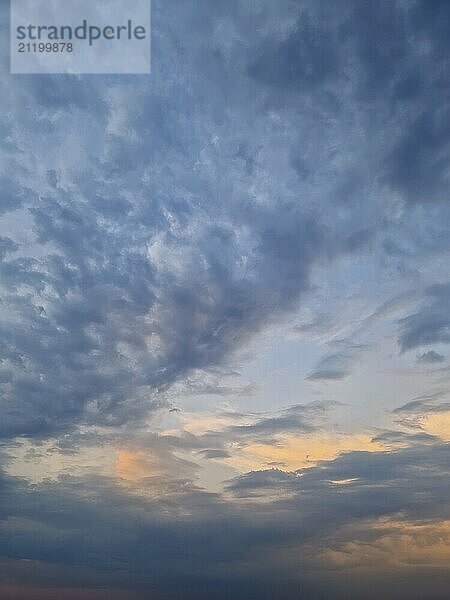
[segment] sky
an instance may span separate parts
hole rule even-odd
[[[450,151],[449,49],[450,1],[440,0],[152,0],[152,75],[9,75],[9,3],[1,0],[0,200],[0,596],[6,600],[298,600],[334,599],[445,600],[450,584],[450,208],[449,203]]]

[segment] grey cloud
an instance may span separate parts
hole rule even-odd
[[[398,408],[394,410],[394,414],[415,414],[422,415],[431,412],[444,412],[450,409],[450,404],[447,400],[448,393],[444,392],[440,392],[428,395],[424,395],[414,399]]]
[[[263,439],[267,441],[278,434],[287,433],[308,433],[317,429],[317,419],[335,404],[322,403],[318,402],[307,405],[296,405],[284,410],[280,415],[259,417],[254,423],[246,425],[233,425],[226,429],[224,433],[227,438],[238,440],[245,442],[246,440]]]
[[[210,223],[221,211],[212,202],[206,211],[192,212],[187,221],[195,237],[185,235],[180,227],[186,215],[173,213],[165,206],[166,217],[160,218],[162,207],[155,210],[155,222],[141,222],[141,207],[146,205],[145,198],[135,197],[129,212],[123,211],[122,204],[109,203],[107,213],[98,202],[81,202],[65,192],[47,189],[51,195],[30,208],[42,254],[38,259],[22,258],[2,263],[2,283],[10,290],[4,297],[6,322],[3,326],[3,359],[12,369],[20,359],[21,366],[5,391],[10,409],[5,409],[1,435],[48,433],[57,428],[63,429],[82,420],[114,425],[140,416],[146,406],[151,409],[155,394],[192,370],[219,364],[270,319],[292,308],[300,294],[307,288],[311,266],[328,245],[324,232],[293,206],[279,215],[277,205],[264,211],[248,207],[234,215],[239,228],[251,230],[252,248],[241,247],[239,237],[224,220]],[[239,275],[238,255],[243,252],[249,253],[246,275]],[[91,194],[108,196],[113,185],[95,185]],[[160,248],[161,263],[147,256],[147,247]],[[127,185],[123,174],[102,174],[112,176],[117,188]],[[26,293],[17,291],[27,285]]]
[[[400,190],[410,202],[448,201],[449,165],[448,161],[450,130],[448,124],[448,113],[440,117],[427,114],[421,114],[409,128],[386,161],[390,164],[388,177],[393,186]]]
[[[307,380],[313,381],[324,380],[342,380],[350,374],[353,367],[360,357],[362,352],[368,347],[366,345],[356,344],[343,340],[344,341],[335,342],[331,345],[338,348],[342,348],[325,356],[320,360],[311,373],[307,376]]]
[[[331,401],[318,401],[303,405],[295,405],[274,413],[218,413],[227,419],[222,427],[217,426],[201,434],[193,434],[187,431],[183,431],[179,434],[167,434],[151,436],[147,433],[142,433],[138,438],[139,445],[158,455],[164,451],[168,457],[179,449],[195,452],[207,458],[226,458],[233,454],[233,447],[243,447],[253,443],[276,444],[279,437],[286,434],[299,435],[309,434],[323,427],[330,413],[339,403]],[[195,463],[195,453],[191,458]]]
[[[5,131],[3,201],[5,211],[20,208],[34,223],[29,245],[23,241],[17,213],[17,240],[5,233],[19,249],[2,263],[3,305],[2,358],[12,378],[4,384],[2,435],[44,435],[85,422],[114,426],[137,420],[163,403],[160,393],[192,372],[222,364],[254,335],[296,307],[316,267],[337,257],[362,252],[390,218],[391,200],[378,185],[379,178],[402,193],[411,215],[420,201],[438,197],[445,178],[445,109],[433,117],[420,117],[419,105],[429,115],[444,97],[445,80],[438,77],[443,59],[442,21],[448,11],[440,4],[438,20],[419,2],[405,12],[402,3],[381,2],[341,4],[331,9],[318,2],[275,4],[266,2],[243,9],[242,3],[178,3],[173,11],[157,1],[157,40],[152,87],[139,78],[14,78],[5,74],[1,128]],[[317,376],[342,379],[349,371],[351,360],[344,354],[327,357]],[[419,36],[428,42],[429,52],[419,56],[416,46],[405,41]],[[426,135],[422,152],[413,142],[422,131]],[[414,167],[414,190],[409,188],[405,176]],[[441,231],[432,236],[440,241],[441,252],[446,238]],[[199,41],[207,39],[215,51],[207,51]],[[409,242],[414,236],[404,228],[400,232]],[[42,154],[43,137],[49,152]]]
[[[250,64],[249,73],[257,81],[271,87],[269,98],[277,107],[286,100],[286,93],[293,92],[299,104],[306,93],[323,111],[323,117],[331,119],[342,114],[342,90],[349,92],[353,108],[368,106],[371,119],[381,119],[378,123],[367,123],[367,129],[372,131],[370,151],[373,159],[371,168],[382,174],[385,182],[399,193],[407,204],[448,201],[448,116],[449,106],[443,90],[448,90],[446,63],[449,43],[441,33],[449,19],[448,6],[440,2],[432,12],[422,1],[407,3],[379,0],[370,2],[341,2],[325,9],[323,3],[302,2],[296,25],[278,36],[268,35],[257,56]],[[364,168],[359,160],[358,170],[353,169],[350,187],[345,179],[338,188],[338,196],[352,196],[357,200],[365,192]],[[293,161],[302,177],[309,173],[311,163],[304,150],[294,156]],[[391,143],[385,138],[376,140],[376,127],[390,131]],[[425,43],[427,51],[418,50]]]
[[[19,181],[14,180],[10,177],[2,176],[0,179],[0,215],[12,210],[18,209],[26,198],[27,190],[20,183],[20,181],[22,174],[16,165],[9,165],[10,169],[16,171],[18,170],[18,177]]]
[[[424,422],[428,416],[435,414],[446,413],[450,411],[450,403],[448,399],[448,392],[443,391],[433,394],[420,396],[401,406],[393,411],[397,422],[404,427],[408,428],[411,435],[427,435],[424,430],[425,429]],[[436,432],[435,437],[439,434]]]
[[[318,533],[318,527],[330,527],[351,516],[360,518],[379,517],[401,511],[406,518],[417,519],[429,517],[445,519],[448,512],[445,504],[449,487],[438,482],[439,477],[445,477],[448,472],[448,445],[434,440],[434,443],[414,444],[396,451],[382,452],[351,452],[342,455],[335,460],[321,463],[319,467],[288,474],[277,473],[278,486],[283,479],[285,490],[295,495],[280,501],[280,506],[300,506],[307,511],[311,510],[317,519],[323,519],[322,525],[314,524],[314,530]],[[229,486],[241,498],[246,497],[246,493],[264,495],[264,489],[273,487],[273,472],[256,472],[238,479]],[[424,467],[430,469],[427,474],[418,475]],[[318,496],[321,498],[320,507],[316,505]],[[332,482],[348,482],[338,486]],[[427,492],[426,500],[422,497],[423,492]],[[412,482],[417,477],[416,485]]]
[[[419,311],[400,320],[400,332],[399,343],[402,351],[406,351],[412,349],[437,343],[450,343],[450,284],[437,284],[430,287],[427,291],[428,302],[423,304]]]
[[[419,259],[448,251],[448,68],[448,2],[290,2],[173,2],[154,1],[154,57],[151,83],[135,77],[10,77],[6,34],[2,36],[1,157],[4,176],[1,183],[2,242],[0,355],[1,436],[59,437],[59,450],[68,453],[99,441],[94,432],[77,431],[77,424],[107,426],[109,439],[123,440],[144,421],[147,414],[171,406],[170,387],[197,371],[220,367],[256,334],[297,307],[316,269],[344,256],[361,256],[371,243],[377,260],[401,260],[402,272],[417,272]],[[356,580],[328,569],[308,568],[309,549],[337,548],[349,539],[348,527],[355,526],[363,542],[376,544],[378,518],[408,519],[419,525],[448,517],[448,446],[418,430],[403,435],[384,432],[378,437],[398,450],[390,453],[350,453],[295,474],[275,470],[253,473],[232,482],[224,497],[197,488],[195,456],[226,458],[228,444],[273,439],[285,432],[305,434],[320,426],[321,408],[297,406],[275,414],[257,414],[201,436],[148,434],[142,446],[175,476],[150,477],[141,483],[150,493],[143,499],[110,479],[66,477],[34,486],[5,474],[0,475],[1,556],[22,581],[130,586],[144,597],[269,599],[365,597],[409,600],[425,595],[441,600],[448,597],[448,574],[422,567],[397,580],[385,572],[364,579],[358,591]],[[448,285],[432,287],[422,308],[399,323],[401,350],[448,342]],[[361,348],[333,347],[309,377],[341,379],[351,372]],[[428,411],[449,410],[445,399],[420,398],[397,410],[395,418],[413,420]],[[191,392],[229,393],[208,380]],[[177,461],[176,451],[192,451],[193,461]],[[2,23],[7,23],[7,3],[1,3]],[[300,557],[293,567],[286,564],[288,555]],[[83,576],[74,577],[73,565],[79,565]]]
[[[205,449],[207,450],[202,450],[201,453],[204,457],[210,459],[225,458],[229,458],[230,456],[229,452],[225,451],[226,450],[214,449]]]
[[[432,444],[436,443],[436,437],[426,433],[417,433],[405,432],[393,430],[394,431],[384,431],[376,435],[373,439],[374,442],[380,442],[386,446],[393,448],[417,444],[425,444],[429,443]]]
[[[349,357],[345,354],[336,353],[327,356],[322,359],[311,374],[308,375],[307,379],[312,381],[317,380],[341,380],[348,376],[350,372],[349,367]]]
[[[430,350],[418,356],[418,362],[428,364],[432,364],[441,363],[445,361],[445,357],[437,352],[433,350]]]
[[[339,64],[335,33],[333,27],[328,24],[325,11],[321,11],[321,18],[304,11],[301,16],[294,31],[281,41],[263,44],[258,57],[248,68],[250,76],[274,88],[276,93],[294,91],[298,92],[309,91],[316,85],[323,84],[329,79],[335,77]]]
[[[18,249],[18,245],[9,238],[4,237],[0,237],[0,259],[3,259],[6,255],[11,253]]]
[[[219,581],[227,592],[217,591],[218,597],[226,599],[229,590],[243,589],[245,598],[269,597],[275,589],[281,589],[281,598],[295,598],[303,580],[311,586],[306,598],[316,598],[322,586],[335,581],[334,567],[328,567],[322,562],[319,570],[311,557],[319,550],[338,547],[356,535],[375,548],[380,534],[370,526],[379,519],[393,518],[399,522],[430,523],[448,518],[449,495],[448,480],[448,444],[415,442],[394,452],[352,452],[295,473],[273,470],[250,473],[229,483],[228,493],[234,496],[232,503],[223,496],[203,492],[185,480],[173,481],[160,496],[156,495],[158,481],[148,481],[150,496],[130,495],[113,480],[102,478],[84,479],[65,477],[31,487],[23,481],[3,474],[1,481],[1,555],[11,561],[22,559],[52,564],[61,570],[70,565],[91,569],[91,580],[101,581],[105,573],[120,574],[122,585],[143,593],[153,581],[158,592],[172,599],[182,592],[185,598],[203,598]],[[303,565],[290,574],[292,584],[285,587],[283,562],[276,559],[283,548],[300,557]],[[400,594],[414,596],[414,577],[410,585],[403,581]],[[22,562],[22,581],[33,580],[34,568],[27,570]],[[341,581],[336,591],[338,598],[348,593],[347,583]],[[442,572],[433,570],[437,582],[449,581]],[[386,598],[404,597],[393,590]],[[90,491],[88,498],[83,491],[88,487]],[[386,576],[382,568],[377,577]],[[441,591],[435,598],[445,598]],[[246,564],[245,573],[238,567]],[[38,534],[46,530],[45,538]]]

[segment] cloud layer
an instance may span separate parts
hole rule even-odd
[[[3,468],[0,479],[0,591],[25,600],[40,596],[102,598],[108,589],[119,598],[299,598],[445,598],[448,590],[449,499],[448,474],[448,345],[450,341],[449,202],[449,3],[444,0],[267,1],[214,3],[205,0],[153,1],[152,75],[148,77],[11,76],[7,62],[7,3],[1,3],[2,85],[0,127],[0,438]],[[277,376],[266,372],[264,335],[272,335],[270,361]],[[286,328],[305,346],[283,339]]]

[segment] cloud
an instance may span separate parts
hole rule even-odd
[[[231,456],[230,455],[227,451],[218,449],[206,449],[199,452],[206,458],[211,459],[215,459],[220,458],[218,459],[228,458]]]
[[[188,2],[169,12],[159,6],[158,35],[152,87],[135,77],[124,80],[112,78],[13,78],[6,74],[2,127],[7,133],[2,146],[8,174],[3,202],[8,237],[16,250],[2,262],[3,306],[1,359],[12,376],[5,389],[1,436],[8,437],[23,434],[39,437],[86,423],[114,426],[141,419],[161,405],[161,392],[194,371],[221,365],[263,329],[292,311],[309,287],[314,270],[333,259],[360,253],[390,224],[398,230],[397,198],[386,195],[377,173],[404,196],[408,209],[439,196],[445,177],[444,110],[428,124],[418,115],[416,121],[404,117],[403,102],[410,102],[408,114],[416,114],[419,106],[435,107],[444,38],[432,34],[442,26],[420,4],[405,12],[401,3],[352,3],[343,10],[326,11],[316,3],[276,8],[265,2],[246,11],[234,1],[224,10],[202,3],[202,11]],[[330,355],[317,371],[317,377],[344,378],[350,368],[348,356]],[[198,44],[207,27],[215,33],[208,38],[215,52],[204,52]],[[428,52],[420,54],[412,39],[428,39]],[[181,66],[176,50],[179,39],[187,52]],[[417,134],[425,133],[426,143],[417,157]],[[413,170],[415,179],[411,190],[404,176]],[[185,18],[193,18],[189,32],[184,28]],[[42,156],[43,135],[50,151]],[[371,111],[366,119],[369,87]],[[281,28],[271,27],[275,15]]]
[[[418,362],[428,364],[432,364],[441,363],[445,361],[445,357],[437,352],[433,350],[430,350],[418,356]]]
[[[341,520],[345,521],[350,514],[359,518],[373,518],[388,514],[395,514],[401,511],[406,517],[423,518],[425,513],[444,518],[447,510],[441,502],[446,493],[442,485],[433,482],[432,486],[423,479],[417,482],[417,487],[412,484],[412,478],[425,464],[434,465],[435,472],[446,473],[445,458],[448,448],[446,444],[435,443],[425,445],[417,444],[392,452],[349,452],[332,461],[324,461],[316,468],[308,469],[295,473],[283,474],[285,488],[295,495],[303,510],[308,511],[310,507],[312,512],[322,519],[324,527],[338,526]],[[242,477],[231,484],[230,489],[240,497],[245,498],[249,492],[253,497],[256,492],[263,496],[265,488],[272,486],[272,472],[256,472]],[[436,494],[435,501],[429,497],[425,503],[421,498],[421,490]],[[320,506],[313,508],[317,497],[321,498]],[[295,501],[288,499],[286,503],[295,505]],[[344,486],[337,485],[333,482],[345,482]],[[314,531],[318,533],[316,522]]]
[[[69,588],[64,586],[48,588],[43,586],[29,586],[5,584],[0,584],[0,589],[5,598],[9,600],[41,600],[45,597],[48,600],[128,600],[139,600],[143,596],[131,590],[97,589],[91,589]],[[16,572],[19,575],[21,566],[16,563],[5,564],[4,567]],[[36,570],[43,567],[38,562],[35,565]]]
[[[352,374],[363,352],[397,335],[401,351],[420,349],[420,364],[440,361],[440,345],[449,343],[449,288],[442,270],[448,251],[448,2],[375,0],[325,4],[312,0],[284,3],[192,0],[154,3],[152,77],[12,77],[8,64],[7,3],[0,3],[2,72],[0,234],[0,429],[6,470],[0,474],[0,590],[5,593],[73,597],[76,586],[84,586],[86,597],[102,597],[101,588],[127,597],[268,599],[317,598],[448,598],[447,542],[448,538],[448,403],[445,396],[420,396],[393,412],[402,430],[346,434],[329,432],[332,402],[309,403],[300,385],[292,407],[276,410],[256,385],[225,385],[223,375],[263,330],[280,331],[280,323],[303,308],[307,293],[314,309],[303,334],[316,333],[329,342],[322,357],[313,344],[304,347],[309,380],[340,381]],[[423,303],[397,322],[398,331],[386,331],[388,318],[412,291],[427,289]],[[330,311],[318,299],[323,280],[330,286]],[[229,479],[226,490],[203,483],[205,471],[214,483]],[[217,399],[243,403],[236,409],[213,406]],[[374,303],[381,308],[353,325]],[[375,331],[367,344],[359,343],[371,326]],[[382,397],[396,397],[398,389],[381,390]],[[209,409],[191,410],[196,399]],[[274,392],[281,404],[284,387]],[[433,378],[439,369],[422,369]]]
[[[450,441],[450,405],[447,392],[439,392],[434,394],[426,395],[419,397],[396,409],[394,413],[397,417],[399,423],[410,428],[424,432],[425,435],[432,436],[436,436],[445,441]]]
[[[339,58],[336,49],[336,38],[333,29],[325,19],[319,21],[316,15],[312,15],[305,11],[297,23],[295,29],[288,33],[287,37],[281,41],[275,41],[263,43],[258,57],[249,66],[249,75],[254,78],[272,87],[277,94],[288,92],[297,92],[303,90],[309,92],[318,85],[323,85],[326,81],[335,77],[338,72]]]
[[[363,344],[355,344],[345,340],[340,340],[332,343],[331,346],[337,348],[337,351],[331,353],[321,358],[311,373],[307,376],[307,380],[313,381],[322,380],[342,380],[348,376],[351,372],[353,365],[361,358],[361,354],[368,348]]]
[[[11,253],[18,249],[18,245],[11,240],[11,239],[4,237],[0,237],[0,258],[3,259],[6,255]]]
[[[428,302],[423,304],[419,311],[400,320],[400,329],[399,344],[403,352],[412,349],[437,343],[450,343],[450,284],[443,283],[431,286],[427,291]]]
[[[343,353],[335,353],[324,357],[319,363],[311,374],[306,378],[309,380],[341,380],[350,374],[349,373],[350,355]]]
[[[441,117],[437,115],[433,117],[427,112],[420,115],[412,124],[393,150],[389,160],[389,180],[393,186],[400,190],[410,202],[426,202],[439,201],[444,202],[447,198],[449,164],[448,160],[449,140],[448,114]]]
[[[263,438],[268,439],[278,434],[282,434],[291,432],[302,433],[308,433],[313,431],[317,428],[316,424],[322,413],[326,413],[333,405],[333,403],[322,403],[318,402],[307,405],[299,405],[290,407],[284,410],[280,415],[258,418],[252,424],[238,425],[231,426],[225,431],[225,435],[237,439],[247,440]]]
[[[14,562],[21,560],[21,577],[23,582],[35,583],[35,561],[63,570],[74,564],[78,565],[81,586],[119,577],[122,585],[141,593],[156,580],[160,594],[173,598],[183,590],[187,598],[203,597],[220,580],[227,590],[242,587],[252,598],[281,586],[286,598],[291,597],[296,586],[308,581],[312,589],[307,596],[312,598],[333,580],[339,553],[351,544],[367,544],[367,552],[375,554],[386,547],[386,536],[390,536],[393,547],[400,543],[408,528],[411,535],[425,526],[430,528],[430,545],[443,535],[440,523],[448,519],[448,446],[437,442],[424,444],[416,443],[392,452],[348,452],[333,460],[295,472],[275,470],[255,472],[230,481],[228,490],[229,497],[203,492],[187,481],[175,483],[161,495],[147,494],[144,488],[131,495],[113,479],[61,477],[58,481],[31,486],[19,479],[2,475],[1,554]],[[421,556],[411,548],[410,558],[402,566],[411,576],[411,584],[403,587],[403,594],[414,589],[413,569],[434,570],[437,587],[445,581],[445,570],[438,571],[439,555],[431,552]],[[393,559],[387,557],[371,566],[376,579],[385,577],[385,568]],[[283,560],[289,569],[292,583],[283,588]],[[340,562],[339,568],[351,572],[361,561]],[[280,559],[280,570],[267,569],[267,561]],[[341,580],[336,591],[344,597],[347,584]],[[215,583],[204,575],[206,565]],[[314,564],[318,572],[312,579],[310,570]],[[149,491],[157,482],[148,481]],[[239,565],[245,565],[247,576],[242,572]]]

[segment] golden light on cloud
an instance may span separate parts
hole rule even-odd
[[[129,481],[136,481],[149,476],[153,473],[155,475],[159,475],[160,471],[153,465],[150,458],[142,453],[125,449],[118,450],[116,466],[116,474],[122,479]]]
[[[381,519],[377,521],[358,525],[358,531],[350,531],[349,536],[353,533],[354,539],[335,547],[330,547],[322,552],[319,557],[321,562],[338,569],[365,570],[393,569],[398,570],[424,568],[447,568],[450,563],[450,521],[446,520],[434,522],[420,523],[397,521],[393,519]]]
[[[231,414],[220,414],[216,415],[208,413],[186,413],[180,421],[184,430],[195,435],[202,435],[212,431],[220,431],[231,425],[235,424],[243,418],[239,415]],[[175,430],[171,431],[179,433],[180,430]],[[172,433],[169,431],[164,432],[167,434]]]
[[[157,496],[161,494],[178,481],[194,478],[198,466],[191,461],[189,453],[177,453],[163,445],[164,439],[161,444],[150,448],[135,446],[129,446],[118,450],[114,473],[122,482],[127,487],[135,491],[141,491]]]
[[[421,419],[420,425],[425,432],[440,437],[443,441],[450,442],[450,411],[445,411],[447,412],[434,413],[427,415]]]
[[[70,473],[75,476],[82,476],[86,474],[95,473],[102,476],[110,476],[114,471],[114,462],[115,450],[113,446],[109,444],[94,446],[79,447],[76,452],[66,452],[58,446],[57,440],[50,439],[42,442],[35,447],[29,439],[18,440],[15,450],[15,457],[4,465],[4,470],[13,476],[22,477],[31,483],[37,484],[47,480],[57,481],[59,477]]]
[[[372,436],[365,434],[334,434],[323,432],[318,432],[313,434],[289,435],[282,435],[277,440],[277,444],[254,443],[239,449],[237,452],[231,452],[232,456],[228,460],[235,467],[244,472],[254,470],[276,467],[291,471],[306,467],[311,466],[322,460],[332,460],[342,453],[352,451],[369,451],[373,452],[386,450],[381,443],[372,440]]]
[[[159,454],[153,450],[135,447],[129,448],[118,449],[115,470],[115,475],[128,485],[135,486],[153,487],[161,485],[164,480],[166,482],[172,479],[176,479],[180,474],[177,465],[177,458],[173,455],[168,455],[164,451]]]
[[[253,440],[232,436],[236,433],[232,428],[237,425],[250,425],[258,422],[259,415],[245,415],[229,413],[215,414],[205,412],[203,413],[185,413],[180,419],[180,428],[163,431],[162,436],[180,436],[186,433],[205,439],[210,433],[212,443],[214,443],[214,435],[223,442],[228,456],[219,457],[214,461],[217,466],[220,462],[239,473],[275,468],[291,471],[312,466],[323,460],[333,460],[343,452],[360,451],[379,452],[388,449],[381,441],[374,441],[372,432],[349,433],[332,431],[319,430],[308,433],[301,431],[297,433],[289,432],[276,434],[267,442],[262,435],[260,442],[256,436]],[[194,456],[194,460],[198,462],[200,457]],[[226,430],[230,427],[230,437]]]

